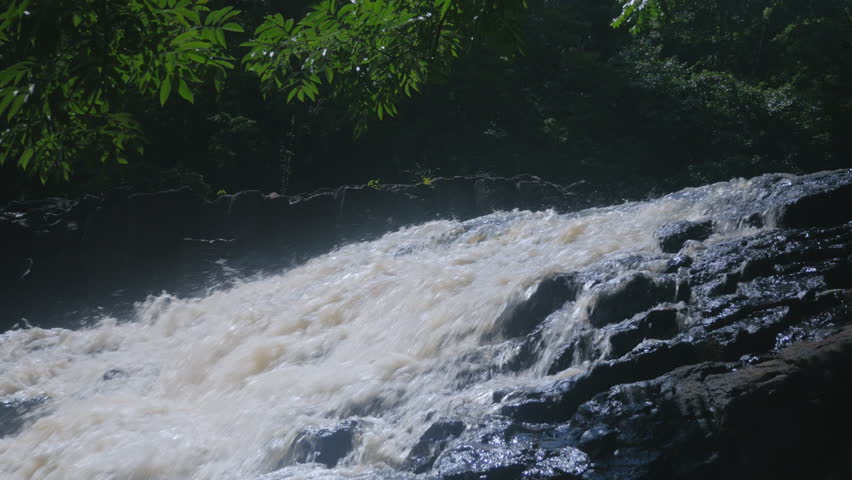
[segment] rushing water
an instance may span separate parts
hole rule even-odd
[[[582,270],[608,259],[640,252],[659,253],[652,232],[669,221],[731,217],[730,224],[718,224],[711,242],[744,232],[737,221],[745,210],[765,213],[791,180],[776,176],[770,179],[729,182],[685,191],[654,201],[560,215],[553,212],[501,212],[465,222],[436,221],[395,231],[375,241],[347,245],[281,274],[243,282],[200,299],[178,299],[166,294],[139,304],[134,319],[103,318],[93,327],[78,330],[29,328],[0,335],[0,400],[7,402],[44,398],[40,407],[30,411],[20,432],[0,439],[0,477],[12,479],[364,479],[399,465],[432,419],[449,416],[474,419],[495,410],[492,393],[542,381],[550,352],[571,329],[585,321],[583,303],[595,300],[590,292],[556,313],[539,363],[517,373],[499,369],[512,345],[494,334],[499,313],[531,292],[538,281],[553,273]],[[281,465],[289,446],[304,427],[331,426],[346,418],[357,418],[362,425],[353,450],[334,470],[313,464]],[[574,374],[583,364],[556,374],[562,377]]]

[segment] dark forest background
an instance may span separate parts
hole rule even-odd
[[[219,94],[211,87],[196,94],[194,104],[176,101],[164,105],[148,97],[128,98],[129,109],[140,122],[148,142],[142,155],[130,156],[128,165],[94,161],[89,168],[78,167],[70,183],[51,178],[46,184],[9,161],[0,170],[0,201],[101,191],[121,186],[144,192],[188,185],[207,195],[250,189],[291,194],[344,184],[417,183],[438,176],[484,173],[504,176],[530,172],[561,183],[583,180],[641,185],[659,191],[767,172],[801,172],[850,166],[852,148],[852,8],[850,0],[733,0],[671,1],[665,15],[636,32],[610,25],[622,10],[619,2],[595,0],[529,0],[522,22],[524,54],[507,54],[491,45],[472,45],[455,63],[452,74],[433,79],[420,93],[400,103],[398,116],[369,122],[367,132],[357,137],[340,99],[321,98],[315,103],[287,103],[285,95],[262,96],[256,76],[236,68]],[[270,11],[298,17],[311,1],[229,1],[243,11],[238,19],[249,32]],[[233,42],[234,57],[241,56],[239,42]]]

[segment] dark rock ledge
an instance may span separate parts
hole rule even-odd
[[[583,295],[598,296],[587,326],[575,330],[548,367],[551,374],[577,366],[584,373],[558,381],[543,379],[538,387],[493,395],[499,414],[471,422],[458,438],[430,445],[426,434],[415,448],[436,457],[431,473],[441,479],[509,480],[514,479],[655,480],[664,479],[811,479],[834,480],[852,478],[848,452],[852,451],[852,411],[848,406],[852,393],[852,212],[848,184],[843,182],[821,192],[800,195],[781,203],[778,228],[744,238],[709,245],[687,256],[666,254],[595,266],[584,271],[562,273],[545,280],[528,300],[508,310],[502,319],[503,331],[518,355],[499,367],[519,371],[545,360],[539,357],[552,327],[549,315]],[[648,274],[650,264],[668,260],[667,273]],[[811,207],[820,209],[811,216],[804,210]]]

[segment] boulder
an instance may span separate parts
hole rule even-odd
[[[17,434],[26,423],[33,420],[36,413],[37,408],[49,400],[47,396],[42,395],[18,400],[0,402],[0,439]]]
[[[803,342],[782,350],[766,359],[752,364],[708,362],[676,369],[670,373],[649,381],[612,387],[581,406],[570,424],[579,438],[611,435],[609,440],[598,442],[606,448],[586,448],[595,466],[595,474],[585,478],[648,478],[741,479],[764,478],[794,479],[803,478],[845,478],[852,470],[845,458],[848,442],[842,440],[852,426],[852,414],[844,404],[852,392],[852,329],[848,328],[820,342]]]
[[[549,315],[560,308],[567,302],[575,299],[582,286],[575,275],[567,274],[560,274],[541,281],[532,294],[526,299],[518,303],[508,306],[496,321],[502,328],[504,336],[510,338],[525,335],[531,332]]]
[[[611,348],[611,356],[617,358],[622,356],[629,352],[637,345],[647,339],[670,339],[678,332],[677,315],[677,310],[670,308],[653,310],[645,314],[640,314],[609,332],[608,337]]]
[[[665,275],[653,276],[643,273],[631,273],[623,277],[596,287],[598,294],[595,302],[588,309],[588,316],[590,324],[595,327],[601,327],[611,323],[615,323],[630,317],[635,314],[658,304],[675,300],[677,285],[674,277]]]
[[[794,228],[817,227],[824,227],[842,224],[852,220],[852,183],[847,183],[835,188],[827,188],[826,190],[801,196],[792,200],[785,205],[779,223],[784,226]]]
[[[434,462],[452,440],[456,438],[464,432],[465,426],[463,422],[459,420],[442,420],[432,424],[424,433],[417,442],[411,449],[403,465],[404,469],[409,470],[417,474],[425,472],[431,469]]]
[[[677,253],[683,246],[686,241],[691,240],[702,241],[708,238],[713,232],[713,222],[709,220],[700,222],[683,221],[668,223],[659,228],[654,234],[662,251],[668,253]]]
[[[330,468],[336,466],[338,462],[352,451],[358,427],[358,422],[350,420],[342,422],[331,429],[310,427],[306,429],[297,437],[279,468],[291,463],[318,463]]]

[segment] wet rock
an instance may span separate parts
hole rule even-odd
[[[560,347],[551,364],[547,371],[549,375],[557,373],[586,360],[600,358],[601,354],[599,346],[594,340],[592,331],[586,330],[576,334],[573,339],[566,344]]]
[[[849,207],[852,203],[852,182],[836,186],[829,186],[825,191],[804,195],[789,202],[785,207],[780,220],[781,225],[794,228],[811,227],[822,227],[838,225],[852,220],[852,211]]]
[[[610,454],[616,449],[618,432],[613,428],[607,425],[597,424],[582,433],[577,441],[577,446],[585,452],[595,457]]]
[[[657,230],[654,234],[659,243],[661,250],[668,253],[675,253],[679,251],[687,240],[694,240],[701,241],[706,239],[713,233],[713,222],[709,220],[700,222],[682,221],[665,224]]]
[[[681,268],[686,268],[690,267],[693,263],[693,259],[689,256],[685,255],[676,255],[668,261],[667,266],[665,273],[676,273]]]
[[[737,363],[705,363],[677,369],[666,375],[650,381],[617,386],[581,406],[572,420],[572,429],[616,431],[616,448],[597,449],[590,455],[598,476],[588,478],[726,478],[739,479],[762,478],[838,478],[838,472],[850,472],[844,453],[847,442],[834,440],[844,437],[852,426],[852,414],[845,405],[852,388],[852,330],[847,329],[820,342],[803,342],[781,351],[771,359],[743,366]]]
[[[419,474],[427,471],[432,468],[435,461],[451,441],[461,435],[465,428],[464,423],[458,420],[443,420],[434,423],[427,429],[414,446],[409,453],[403,465],[404,469],[412,471]]]
[[[107,381],[128,377],[128,373],[124,370],[120,369],[111,369],[107,371],[102,375],[102,380]]]
[[[359,423],[350,420],[342,422],[332,429],[316,428],[311,427],[304,430],[294,442],[283,464],[292,463],[319,463],[331,468],[333,467],[352,450]]]
[[[542,480],[557,479],[579,479],[589,467],[589,459],[586,453],[567,444],[561,429],[546,425],[519,424],[499,417],[489,417],[476,428],[465,433],[459,444],[445,452],[439,457],[434,470],[442,479],[512,479],[525,478]]]
[[[527,469],[527,465],[533,463],[534,457],[530,452],[521,451],[510,446],[497,446],[482,444],[478,445],[461,445],[452,449],[440,457],[436,470],[439,476],[445,480],[515,480],[521,478],[523,472]]]
[[[497,324],[502,326],[504,336],[510,338],[525,335],[531,332],[549,315],[560,308],[567,302],[575,299],[582,286],[575,275],[567,274],[561,274],[543,280],[529,298],[506,309],[497,320]]]
[[[572,338],[549,370],[553,373],[582,360],[593,361],[580,375],[521,391],[505,392],[494,401],[501,403],[500,413],[513,421],[558,425],[566,442],[590,455],[590,466],[583,474],[583,479],[734,478],[845,478],[849,471],[839,445],[829,439],[849,430],[852,417],[841,405],[850,390],[846,363],[852,356],[852,330],[841,330],[841,326],[852,322],[852,295],[846,287],[852,234],[852,224],[828,228],[774,231],[708,246],[698,252],[692,265],[677,268],[694,291],[675,308],[658,308],[615,323],[600,321],[594,335],[608,339],[612,346],[608,358],[580,345],[591,342],[587,333]],[[602,298],[610,302],[619,290],[605,288],[611,280],[603,279]],[[783,467],[760,468],[773,462],[773,455],[784,455]],[[799,442],[803,438],[816,440],[816,446]],[[587,279],[595,276],[586,272],[577,273]],[[836,417],[840,424],[825,427]]]
[[[583,474],[589,469],[589,458],[587,454],[579,449],[571,447],[564,447],[554,456],[545,455],[543,459],[537,460],[533,467],[528,469],[523,472],[523,478],[534,480],[566,480],[579,479],[583,478]]]
[[[49,397],[43,396],[30,397],[32,398],[9,400],[0,402],[0,438],[15,435],[20,432],[25,424],[32,420],[31,416],[36,409],[47,401]]]
[[[631,350],[645,339],[667,339],[672,337],[678,332],[677,317],[677,311],[671,308],[650,311],[626,322],[610,332],[609,337],[612,357],[620,357]]]
[[[852,288],[852,254],[844,259],[836,262],[832,262],[827,269],[824,275],[825,282],[830,289],[847,289]]]
[[[594,305],[589,307],[589,323],[595,327],[600,327],[626,319],[637,313],[661,303],[674,300],[676,292],[676,282],[674,277],[662,275],[655,277],[642,273],[635,273],[598,287],[601,291]]]

